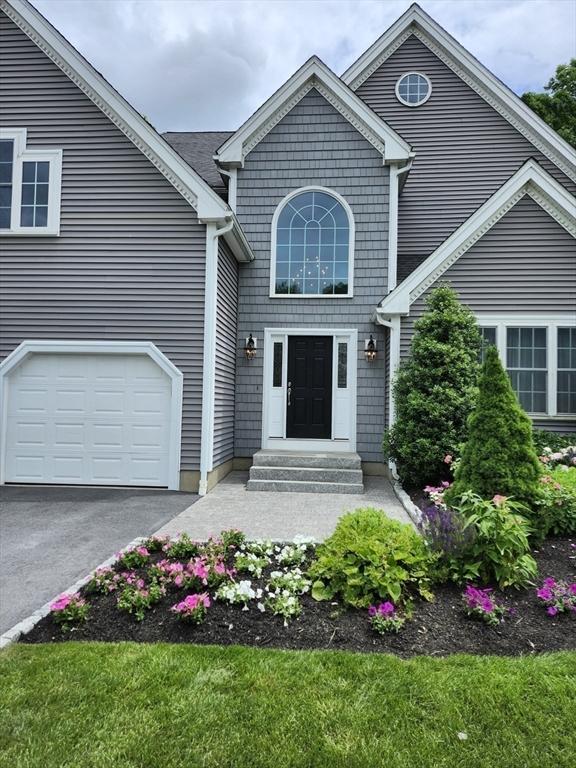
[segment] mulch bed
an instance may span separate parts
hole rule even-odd
[[[307,594],[301,598],[303,609],[301,615],[284,627],[282,618],[258,611],[253,601],[246,612],[240,607],[214,601],[202,626],[192,626],[180,621],[168,609],[187,593],[181,590],[173,590],[148,611],[142,623],[116,608],[115,595],[90,595],[91,613],[86,625],[64,634],[49,615],[19,642],[30,643],[66,642],[70,640],[158,642],[256,646],[290,649],[324,649],[392,653],[404,658],[420,655],[441,656],[457,653],[516,655],[576,649],[576,616],[564,614],[551,619],[532,588],[524,590],[509,590],[499,595],[505,606],[515,612],[502,624],[495,628],[466,617],[462,609],[461,588],[449,585],[435,588],[435,602],[415,601],[413,617],[398,634],[377,635],[370,627],[366,611],[344,609],[339,604],[315,601]],[[576,550],[571,547],[572,539],[549,539],[535,553],[541,579],[549,576],[574,582],[576,576]],[[264,583],[253,579],[254,586]]]

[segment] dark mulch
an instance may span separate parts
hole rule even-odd
[[[435,602],[415,601],[413,618],[398,634],[378,635],[370,628],[365,611],[347,610],[334,603],[318,603],[306,594],[302,599],[302,615],[284,627],[283,620],[268,613],[260,613],[252,602],[248,612],[236,606],[215,602],[209,610],[205,623],[199,626],[190,626],[178,620],[168,609],[187,593],[174,590],[147,613],[143,622],[139,623],[126,613],[117,610],[114,595],[89,597],[92,608],[89,621],[82,627],[64,634],[48,615],[20,642],[31,643],[60,642],[72,640],[158,642],[261,646],[291,649],[336,649],[363,652],[389,652],[405,658],[417,655],[443,656],[454,653],[514,655],[576,649],[576,616],[563,615],[553,619],[548,617],[533,588],[522,590],[508,590],[500,596],[507,608],[513,609],[513,614],[502,624],[495,628],[466,617],[461,606],[461,588],[449,585],[435,588]],[[541,578],[549,576],[572,581],[576,578],[576,553],[569,539],[552,539],[545,542],[536,554]]]

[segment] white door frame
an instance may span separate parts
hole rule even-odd
[[[34,353],[103,354],[112,354],[123,355],[134,354],[147,355],[167,374],[171,381],[171,419],[169,437],[168,478],[168,490],[180,490],[180,465],[183,388],[183,373],[151,342],[107,341],[27,340],[22,343],[0,363],[0,484],[4,484],[6,467],[6,437],[8,417],[8,400],[9,382],[8,375],[23,362],[25,358]]]
[[[262,436],[262,449],[269,449],[326,452],[355,452],[356,448],[358,341],[358,329],[336,328],[316,328],[264,328],[263,389]],[[338,363],[338,344],[336,339],[344,339],[348,342],[347,359],[347,385],[346,390],[348,410],[347,428],[348,438],[312,439],[286,438],[286,398],[288,355],[288,340],[289,336],[333,336],[332,397],[332,420],[331,435],[335,434],[336,405],[342,392],[338,387],[337,367]],[[274,389],[284,402],[283,413],[283,432],[281,437],[270,437],[271,411]],[[273,388],[273,341],[280,340],[276,337],[283,337],[282,386]]]

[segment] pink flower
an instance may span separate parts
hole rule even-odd
[[[507,497],[499,494],[495,494],[492,500],[492,502],[498,506],[502,505],[507,499]]]
[[[147,557],[149,556],[149,552],[146,547],[142,546],[140,546],[136,548],[136,552],[142,556]]]
[[[453,459],[453,456],[449,454],[447,454],[444,458],[444,463],[448,464],[448,465],[452,463]]]

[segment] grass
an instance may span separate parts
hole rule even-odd
[[[457,656],[446,659],[418,658],[406,662],[391,656],[328,652],[291,652],[234,647],[77,643],[59,645],[13,646],[0,654],[0,766],[14,768],[265,768],[371,768],[379,765],[388,768],[562,768],[574,765],[574,724],[576,720],[576,653],[520,658]],[[459,740],[459,731],[467,734],[467,740]]]
[[[557,467],[552,471],[552,476],[555,481],[559,483],[567,490],[571,491],[576,495],[576,467],[572,467],[567,469],[564,467]]]

